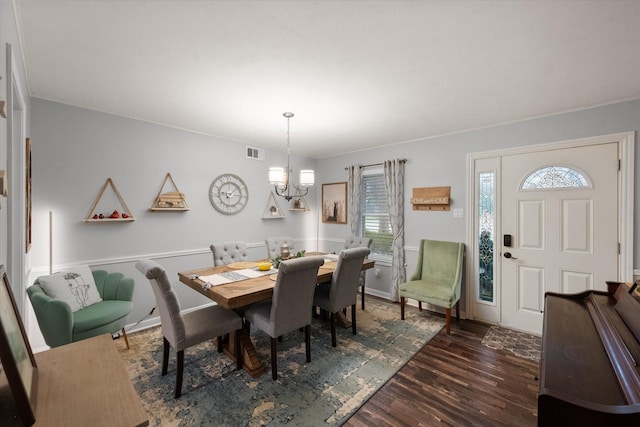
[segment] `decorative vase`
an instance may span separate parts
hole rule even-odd
[[[289,247],[286,243],[281,246],[281,257],[284,261],[284,259],[288,259],[290,256],[290,251]]]

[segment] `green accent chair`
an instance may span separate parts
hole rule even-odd
[[[445,308],[446,312],[446,333],[450,335],[451,310],[455,305],[457,318],[459,319],[459,302],[461,294],[461,286],[463,270],[464,248],[464,243],[428,240],[422,239],[420,244],[417,268],[409,281],[399,286],[399,291],[401,307],[401,319],[404,320],[406,299],[410,298],[418,301],[419,310],[422,311],[422,302]]]
[[[47,295],[37,279],[26,291],[33,307],[41,331],[47,345],[51,347],[56,347],[107,333],[115,333],[121,330],[128,350],[129,344],[124,327],[128,316],[133,306],[132,300],[134,288],[134,282],[132,278],[126,278],[120,273],[109,273],[103,270],[97,270],[92,272],[98,291],[103,300],[73,313],[66,302],[53,299]]]

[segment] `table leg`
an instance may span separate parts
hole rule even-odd
[[[241,352],[243,359],[243,367],[251,376],[255,378],[265,373],[265,368],[258,358],[255,348],[250,338],[249,332],[244,327],[241,336]],[[233,350],[235,347],[235,334],[229,334],[229,341],[223,346],[223,350],[231,359],[235,361],[235,355]]]

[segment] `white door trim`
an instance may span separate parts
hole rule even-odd
[[[634,190],[635,137],[635,131],[618,133],[563,141],[522,146],[467,154],[467,213],[466,232],[467,236],[466,285],[465,300],[466,314],[469,319],[474,319],[475,313],[475,295],[478,285],[477,247],[475,233],[475,226],[477,206],[475,200],[475,162],[479,159],[494,158],[509,155],[578,147],[614,142],[618,142],[620,164],[618,204],[619,219],[618,240],[620,244],[619,268],[620,274],[619,281],[633,282]],[[501,263],[497,262],[494,267],[495,288],[500,288]],[[501,236],[501,221],[498,210],[496,216],[496,236]],[[496,186],[496,204],[501,200],[500,189]],[[500,295],[499,290],[494,295]],[[498,165],[498,176],[500,170]]]

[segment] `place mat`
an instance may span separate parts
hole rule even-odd
[[[242,262],[235,262],[225,265],[229,268],[234,269],[248,269],[252,268],[257,267],[258,263],[249,261],[246,261]]]
[[[277,279],[278,274],[276,272],[275,274],[271,274],[269,277],[270,280],[274,281],[278,280]]]

